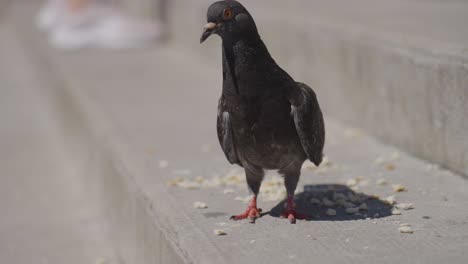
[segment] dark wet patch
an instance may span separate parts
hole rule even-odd
[[[320,184],[318,185],[308,185],[304,186],[304,191],[296,195],[295,198],[298,212],[309,217],[311,221],[347,221],[363,219],[368,217],[373,218],[379,218],[391,216],[391,212],[392,206],[381,200],[363,193],[357,193],[351,189],[344,185],[332,184]],[[367,204],[367,210],[362,210],[357,214],[346,214],[345,207],[336,204],[332,206],[326,206],[322,204],[315,204],[311,203],[311,199],[314,198],[321,201],[325,198],[333,201],[333,194],[335,193],[341,194],[347,197],[359,195],[361,202],[357,203],[355,203],[358,207],[362,201]],[[273,208],[269,213],[272,217],[279,217],[284,207],[284,201],[282,201]],[[336,216],[329,216],[325,214],[328,208],[336,210]]]

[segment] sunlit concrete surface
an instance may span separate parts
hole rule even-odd
[[[30,262],[35,259],[48,263],[88,263],[102,261],[129,263],[352,263],[465,263],[468,259],[468,182],[461,176],[414,157],[397,148],[382,144],[362,130],[353,128],[353,123],[346,124],[327,115],[327,143],[325,152],[330,162],[320,169],[304,168],[297,197],[300,211],[312,216],[312,221],[300,221],[294,226],[274,215],[281,207],[280,201],[267,201],[261,196],[258,204],[266,212],[273,211],[259,219],[255,225],[244,222],[230,222],[229,215],[243,211],[246,205],[236,197],[244,198],[248,193],[243,183],[224,186],[186,188],[169,184],[175,180],[207,182],[218,177],[225,178],[234,167],[229,166],[218,146],[215,129],[216,105],[220,92],[221,76],[219,57],[219,41],[211,40],[216,51],[204,51],[208,46],[198,48],[198,30],[194,41],[136,51],[85,50],[74,53],[60,52],[49,47],[43,36],[32,27],[31,18],[36,6],[23,3],[15,6],[2,30],[0,51],[3,57],[15,58],[1,62],[1,76],[9,85],[2,88],[2,92],[9,95],[8,101],[2,97],[2,113],[11,125],[2,127],[6,145],[17,151],[23,146],[31,150],[13,156],[7,147],[1,149],[2,161],[18,160],[2,164],[2,173],[21,176],[6,178],[9,186],[1,185],[2,207],[13,211],[0,219],[0,244],[9,246],[0,246],[0,262]],[[363,193],[367,196],[378,195],[378,199],[368,201],[368,211],[361,211],[360,215],[346,214],[343,208],[335,206],[337,217],[325,215],[326,207],[312,204],[310,198],[322,199],[328,194],[323,191],[335,187],[348,193]],[[382,201],[392,194],[399,203],[414,203],[414,210],[401,210],[402,215],[391,215],[391,208]],[[415,233],[405,235],[397,229],[407,222]],[[197,201],[205,202],[209,208],[196,210],[192,204]],[[34,134],[29,144],[20,134],[26,132]],[[394,193],[396,183],[404,186],[406,191]],[[213,229],[224,229],[226,236],[216,236]],[[326,105],[328,95],[323,93],[318,95]],[[336,108],[347,111],[347,106],[337,104]],[[32,176],[44,174],[42,182]],[[18,254],[20,245],[29,250]],[[285,68],[294,76],[298,70]],[[18,102],[30,101],[24,108]],[[15,190],[24,190],[24,196]]]

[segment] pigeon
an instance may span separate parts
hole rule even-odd
[[[274,61],[259,34],[253,18],[244,6],[237,1],[226,0],[213,3],[207,10],[207,23],[204,28],[200,41],[201,44],[214,33],[222,38],[222,60],[223,76],[222,95],[218,102],[217,131],[219,142],[228,161],[244,168],[247,182],[252,197],[245,212],[230,218],[236,220],[248,218],[252,224],[260,217],[261,209],[257,208],[257,198],[265,170],[276,170],[283,176],[287,193],[287,197],[281,217],[289,219],[292,224],[298,219],[310,218],[297,212],[294,200],[294,194],[300,177],[302,164],[308,159],[318,166],[322,161],[325,138],[324,120],[315,92],[306,84],[297,82]]]

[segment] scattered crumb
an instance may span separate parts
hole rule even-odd
[[[377,157],[375,161],[374,162],[379,165],[383,164],[384,162],[385,161],[383,157]]]
[[[180,170],[176,170],[172,171],[173,174],[178,175],[191,175],[192,173],[192,171],[188,169],[182,169]]]
[[[380,179],[376,181],[376,184],[381,186],[386,185],[389,183],[384,179]]]
[[[402,226],[398,228],[400,233],[404,233],[411,234],[414,232],[413,229],[409,226]]]
[[[169,165],[169,161],[165,160],[160,160],[159,163],[159,167],[162,168],[167,168]]]
[[[215,229],[214,232],[214,234],[218,236],[227,235],[227,233],[222,229]]]
[[[370,220],[371,218],[370,217],[366,217],[365,220]]]
[[[393,195],[386,197],[384,201],[391,205],[394,205],[396,203],[396,199],[394,195]]]
[[[392,185],[394,193],[395,192],[402,192],[407,190],[406,187],[401,184],[394,184],[396,185]]]
[[[255,243],[256,241],[255,240],[251,240],[250,243],[251,244]]]
[[[339,199],[343,200],[346,200],[347,198],[348,197],[343,194],[338,192],[334,192],[333,195],[333,197],[332,197],[334,201],[341,200]]]
[[[349,243],[350,242],[350,238],[346,238],[345,241],[345,243]]]
[[[400,159],[400,153],[396,151],[392,153],[391,152],[390,159],[391,160],[395,161]]]
[[[368,197],[371,199],[377,200],[380,199],[380,196],[376,194],[372,194]]]
[[[330,207],[334,206],[335,204],[335,203],[331,201],[327,198],[326,197],[322,199],[322,202],[325,206]]]
[[[346,208],[345,211],[347,214],[354,214],[359,212],[359,208],[355,207],[350,207],[352,208]]]
[[[320,165],[327,166],[331,166],[332,164],[332,163],[328,157],[326,156],[325,155],[322,159],[322,161]]]
[[[375,221],[372,221],[373,224],[377,224],[379,222]]]
[[[202,176],[197,176],[195,179],[196,182],[201,183],[205,181],[204,177]]]
[[[341,205],[344,206],[346,208],[352,208],[356,207],[356,205],[352,203],[346,201]]]
[[[200,188],[200,184],[194,181],[184,181],[177,183],[177,187],[178,186],[182,188],[189,189],[195,189]]]
[[[326,215],[329,216],[336,216],[336,210],[329,208],[328,208],[326,212]]]
[[[195,203],[194,201],[193,207],[197,209],[203,209],[208,208],[207,204],[203,202],[197,201]]]
[[[358,208],[359,208],[359,210],[367,211],[368,209],[368,207],[366,203],[362,203]]]
[[[172,179],[168,181],[168,184],[171,186],[177,186],[179,183],[184,181],[184,179],[180,177],[174,179]]]
[[[217,224],[220,226],[224,226],[228,224],[225,222],[221,222]]]
[[[377,218],[381,215],[379,213],[375,213],[373,217],[376,218]]]
[[[391,214],[394,215],[401,215],[401,211],[396,208],[392,208]]]
[[[320,204],[321,203],[319,199],[315,198],[311,198],[310,201],[310,203],[315,204]]]
[[[317,168],[317,166],[309,160],[306,160],[302,165],[301,169],[308,169],[313,170]]]
[[[96,259],[95,264],[104,264],[108,263],[106,259],[107,258],[102,257],[98,257],[100,258]]]
[[[355,179],[349,179],[346,181],[346,185],[349,187],[357,185],[358,181]]]
[[[394,164],[390,163],[389,163],[385,165],[385,169],[389,171],[392,171],[396,169],[394,168],[396,168]]]
[[[414,205],[411,203],[399,203],[395,205],[395,207],[401,210],[409,210],[414,209]]]
[[[400,227],[407,226],[412,226],[408,223],[403,223],[399,224]]]
[[[234,193],[234,190],[232,189],[224,189],[223,193],[225,194]]]

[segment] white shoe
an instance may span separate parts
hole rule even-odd
[[[115,8],[93,5],[88,8],[83,13],[71,16],[65,19],[62,24],[55,27],[50,33],[50,41],[54,46],[64,49],[77,49],[87,47],[120,48],[133,48],[142,46],[150,43],[158,39],[162,34],[162,29],[159,24],[152,22],[134,19],[128,17],[124,15]]]

